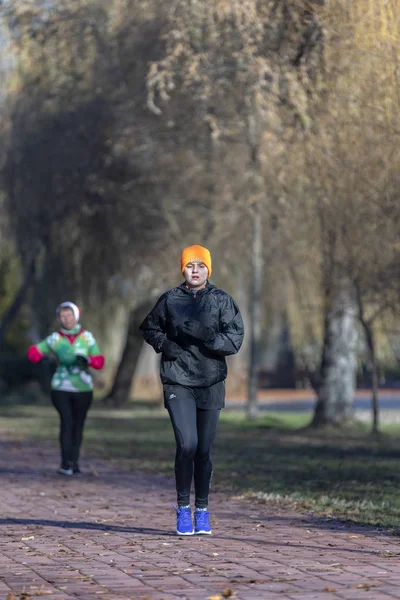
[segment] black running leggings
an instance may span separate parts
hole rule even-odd
[[[195,504],[196,508],[207,508],[209,491],[212,472],[211,449],[216,433],[220,409],[205,410],[197,408],[195,399],[189,396],[182,398],[175,398],[168,402],[167,408],[171,419],[176,441],[175,472],[178,507],[190,505],[190,491],[194,472]]]
[[[84,424],[87,413],[92,402],[93,392],[73,392],[52,390],[51,395],[52,402],[60,416],[60,442],[62,463],[66,465],[78,462],[83,433]]]

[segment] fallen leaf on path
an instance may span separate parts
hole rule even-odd
[[[277,582],[286,582],[297,581],[297,579],[295,578],[286,578],[276,577],[278,578],[273,578],[272,581]]]
[[[53,591],[49,589],[47,589],[42,585],[40,588],[36,586],[30,586],[30,591],[28,597],[27,595],[27,599],[30,598],[30,595],[35,596],[53,595]]]
[[[328,587],[326,588],[325,588],[321,591],[326,592],[336,592],[336,590],[337,589]]]
[[[353,585],[355,586],[350,586],[350,589],[363,589],[368,590],[371,588],[375,588],[380,586],[377,584],[359,583],[361,584]]]
[[[232,590],[230,588],[226,588],[221,594],[214,595],[209,597],[208,600],[223,600],[224,598],[228,598],[232,596],[233,594]]]
[[[5,600],[15,600],[15,597],[13,593],[11,591],[9,594],[8,592],[7,599]]]
[[[254,584],[261,584],[265,582],[266,581],[262,580],[252,579],[247,582],[247,583]]]
[[[347,538],[352,539],[357,538],[361,538],[361,536],[359,535],[350,535],[346,536]]]
[[[33,540],[34,538],[34,536],[29,536],[25,537],[23,537],[22,536],[21,541],[26,541]]]

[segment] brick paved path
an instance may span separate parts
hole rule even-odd
[[[378,599],[400,598],[400,544],[398,539],[373,529],[350,526],[275,509],[271,506],[252,504],[214,493],[212,497],[214,535],[180,538],[173,534],[174,514],[168,503],[174,499],[173,480],[134,473],[115,462],[88,461],[90,470],[86,475],[67,478],[54,474],[54,453],[48,447],[2,442],[0,446],[0,600],[63,600],[73,598],[84,600],[144,600],[179,599],[198,600],[230,598],[234,600],[271,599],[313,600],[318,599]]]

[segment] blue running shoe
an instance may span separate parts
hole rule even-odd
[[[195,510],[194,514],[195,530],[195,534],[210,534],[212,533],[209,520],[210,513],[206,510]]]
[[[194,533],[192,520],[191,511],[190,507],[183,507],[181,508],[175,508],[177,514],[177,518],[176,533],[179,535],[193,535]]]

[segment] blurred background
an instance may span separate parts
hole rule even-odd
[[[397,0],[84,0],[3,0],[0,4],[0,104],[0,391],[4,403],[11,394],[38,396],[46,392],[51,373],[26,362],[26,349],[55,329],[55,306],[68,299],[82,307],[82,325],[93,332],[107,360],[107,368],[96,378],[97,399],[112,406],[123,406],[135,399],[161,399],[156,354],[142,342],[138,326],[161,292],[181,282],[179,254],[186,245],[199,244],[209,247],[213,258],[212,282],[233,294],[244,316],[247,337],[239,355],[229,360],[228,400],[241,402],[250,418],[258,415],[261,389],[308,390],[305,395],[316,399],[312,424],[341,423],[353,417],[356,387],[371,389],[374,429],[379,425],[378,388],[400,388],[400,204],[399,200],[400,118],[400,15]]]

